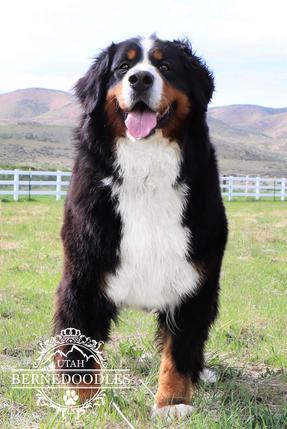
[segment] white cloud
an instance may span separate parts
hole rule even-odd
[[[219,72],[215,74],[216,78],[216,90],[213,99],[212,105],[245,104],[256,104],[268,107],[272,106],[279,107],[287,107],[286,93],[285,89],[287,80],[287,72],[267,72],[261,71],[260,73],[247,71],[235,71],[233,72]],[[276,99],[273,98],[276,94]]]
[[[33,87],[42,88],[57,89],[67,91],[71,91],[76,81],[80,76],[74,76],[69,78],[64,76],[55,75],[49,74],[43,74],[39,75],[35,74],[20,74],[14,73],[7,75],[1,73],[1,79],[0,88],[1,92],[8,92],[13,90],[18,89]],[[5,85],[1,84],[5,81]]]

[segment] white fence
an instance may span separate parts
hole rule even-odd
[[[0,195],[13,195],[14,200],[18,202],[19,196],[41,196],[46,195],[55,196],[56,200],[60,200],[62,196],[66,195],[67,188],[69,184],[70,172],[54,171],[27,171],[14,169],[16,170],[0,170]]]
[[[223,196],[227,196],[228,200],[230,201],[237,197],[248,197],[255,198],[257,201],[261,198],[269,198],[278,199],[284,201],[287,195],[287,182],[286,178],[266,178],[243,176],[222,176],[220,179],[220,183],[221,191]]]
[[[66,193],[71,173],[59,171],[28,171],[16,170],[0,170],[0,195],[12,195],[14,200],[18,202],[19,196],[35,196],[46,195],[55,196],[56,200],[60,200]],[[266,178],[243,176],[221,176],[220,183],[222,195],[227,197],[229,201],[239,197],[250,197],[258,200],[261,198],[271,198],[283,201],[287,198],[287,178]]]

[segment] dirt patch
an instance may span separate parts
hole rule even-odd
[[[2,241],[1,239],[0,246],[0,250],[15,250],[20,248],[21,246],[22,245],[18,242],[12,241]]]

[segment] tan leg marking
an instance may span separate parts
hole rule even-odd
[[[192,396],[192,383],[189,377],[187,377],[179,373],[176,368],[172,357],[171,348],[171,340],[169,337],[164,346],[160,368],[159,375],[159,384],[158,389],[156,395],[156,406],[159,408],[167,405],[176,404],[189,404]]]
[[[85,383],[84,381],[77,385],[78,388],[77,390],[80,398],[80,402],[83,403],[87,401],[99,393],[100,393],[101,387],[100,381],[101,369],[101,365],[96,362],[93,363],[93,369],[97,371],[92,373],[91,374],[93,378],[93,383]],[[100,348],[100,351],[104,350],[103,349],[103,343]],[[88,380],[90,380],[90,377],[88,377]]]
[[[77,392],[80,398],[80,402],[83,403],[87,401],[100,392],[101,388],[100,383],[97,384],[96,382],[90,385],[91,384],[86,384],[83,382],[77,385]]]
[[[83,382],[67,385],[67,388],[77,391],[80,399],[80,403],[83,403],[90,399],[94,396],[100,392],[101,386],[98,380],[100,379],[101,367],[96,361],[93,365],[93,369],[97,370],[97,372],[91,372],[91,377],[87,377],[87,383]],[[58,364],[61,360],[61,358],[57,356],[54,362],[56,371],[60,373],[65,373],[65,368]],[[80,374],[84,375],[84,372],[80,372]],[[63,346],[60,350],[64,351]],[[77,373],[77,369],[75,369],[75,373]],[[90,381],[92,376],[92,383]],[[102,350],[102,347],[99,349]],[[86,371],[89,373],[89,370]]]

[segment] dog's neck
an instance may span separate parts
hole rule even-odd
[[[174,185],[178,176],[181,162],[181,151],[177,142],[171,142],[162,136],[161,130],[157,130],[153,135],[146,139],[137,140],[129,136],[125,138],[120,138],[116,144],[116,166],[119,170],[120,174],[128,181],[132,183],[143,181],[156,184],[157,183],[162,186],[167,184]]]

